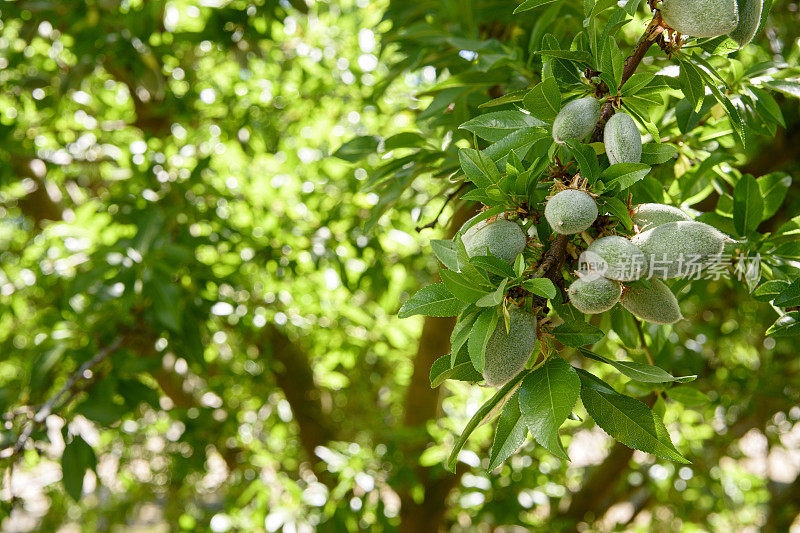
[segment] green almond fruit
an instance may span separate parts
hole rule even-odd
[[[504,317],[499,318],[495,331],[487,342],[483,375],[487,385],[497,387],[502,386],[522,371],[533,353],[536,346],[537,338],[536,334],[537,322],[536,316],[513,306],[509,310],[509,329],[507,333]]]
[[[562,144],[564,140],[569,139],[582,140],[592,133],[599,119],[602,107],[602,103],[598,100],[592,97],[585,97],[569,102],[563,107],[554,120],[552,134],[555,141]]]
[[[621,236],[613,235],[594,240],[580,257],[581,268],[589,270],[612,280],[628,282],[640,279],[646,271],[647,262],[643,252],[629,240]]]
[[[596,221],[598,214],[598,209],[595,200],[586,192],[575,189],[567,189],[558,193],[549,199],[545,207],[545,216],[554,231],[561,234],[571,235],[588,229]]]
[[[622,163],[637,163],[641,162],[642,150],[642,144],[641,135],[633,119],[630,115],[624,113],[618,112],[610,118],[605,127],[604,132],[604,143],[607,156],[611,165]]]
[[[676,323],[683,318],[677,299],[664,282],[658,279],[649,279],[650,287],[639,285],[626,287],[623,291],[620,301],[623,307],[637,317],[650,323],[666,325]]]
[[[737,0],[739,16],[739,22],[736,28],[730,33],[730,37],[742,47],[751,42],[755,35],[759,27],[763,8],[763,0]]]
[[[664,279],[696,275],[705,268],[718,261],[726,242],[732,242],[732,239],[712,226],[698,221],[679,221],[665,223],[634,236],[631,240],[645,255],[648,272],[652,276]]]
[[[696,37],[714,37],[727,34],[735,30],[739,22],[737,0],[663,0],[661,11],[663,21],[671,28],[684,35]]]
[[[663,204],[651,203],[647,203],[637,206],[631,216],[633,223],[639,227],[640,231],[644,231],[665,223],[681,221],[693,221],[692,217],[677,207]]]
[[[474,227],[469,229],[462,237],[467,253],[471,257],[481,255],[491,255],[513,264],[517,256],[525,250],[527,240],[525,233],[519,224],[505,219],[499,219],[473,231]]]
[[[567,291],[571,303],[578,311],[588,314],[596,314],[606,312],[619,302],[622,292],[622,287],[619,282],[591,273],[585,273],[572,283]]]

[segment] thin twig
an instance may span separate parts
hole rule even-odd
[[[61,399],[66,394],[72,389],[79,380],[83,378],[85,372],[91,369],[103,361],[119,347],[122,341],[122,337],[118,337],[110,344],[101,350],[93,357],[81,365],[68,379],[62,388],[38,409],[32,419],[23,430],[12,450],[6,454],[4,458],[11,457],[20,452],[35,429],[52,413],[55,406]]]
[[[446,207],[452,199],[456,197],[467,185],[466,181],[460,185],[456,190],[448,195],[444,203],[435,217],[431,222],[422,226],[417,226],[416,231],[420,232],[425,229],[434,228]]]

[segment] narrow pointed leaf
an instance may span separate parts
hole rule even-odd
[[[521,415],[518,398],[518,393],[515,393],[506,404],[498,421],[494,439],[490,454],[490,463],[487,469],[490,471],[495,469],[517,451],[526,440],[528,432],[527,427]]]
[[[584,348],[579,348],[580,352],[587,357],[613,366],[622,373],[628,377],[637,381],[646,383],[689,382],[694,380],[698,377],[694,375],[689,376],[677,377],[673,376],[663,369],[657,366],[633,361],[625,361],[611,360]]]
[[[505,385],[479,408],[467,424],[455,444],[447,461],[446,466],[449,471],[454,471],[460,453],[470,436],[474,431],[492,411],[496,406],[505,401],[508,396],[514,391],[527,374],[526,372],[522,372]]]

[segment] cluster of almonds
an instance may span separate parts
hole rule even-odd
[[[655,324],[673,324],[683,318],[676,298],[662,280],[698,273],[717,262],[729,237],[708,224],[692,220],[688,214],[673,206],[658,204],[642,204],[634,210],[631,217],[638,231],[631,239],[616,235],[605,236],[593,241],[581,257],[579,276],[567,290],[571,304],[583,313],[596,314],[610,310],[618,303],[638,318]],[[630,284],[649,276],[648,283]]]
[[[618,303],[640,319],[659,324],[672,324],[683,318],[675,296],[659,278],[672,278],[681,276],[683,257],[700,257],[699,269],[713,264],[730,238],[709,225],[692,220],[688,214],[672,206],[657,204],[643,204],[634,210],[632,217],[638,231],[631,239],[615,235],[606,236],[591,242],[585,254],[592,260],[582,262],[582,269],[567,291],[572,305],[582,313],[593,314],[608,311]],[[521,371],[536,348],[536,315],[513,306],[509,311],[509,328],[500,322],[487,342],[483,376],[488,386],[501,386]],[[521,225],[503,218],[468,229],[462,239],[469,256],[488,254],[512,264],[527,245],[527,236]],[[547,201],[544,214],[555,233],[570,235],[583,232],[593,225],[599,213],[594,197],[576,182],[569,188],[564,187]],[[553,122],[552,136],[557,143],[566,145],[566,140],[583,140],[592,133],[600,117],[602,105],[595,97],[585,97],[566,103]],[[641,162],[642,153],[641,136],[633,119],[625,113],[615,113],[604,128],[604,144],[610,164]],[[670,1],[665,0],[666,17],[669,17]],[[634,283],[649,274],[648,283]],[[662,269],[659,273],[652,267],[658,262]],[[703,0],[694,0],[693,6]]]

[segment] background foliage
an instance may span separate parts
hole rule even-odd
[[[474,212],[468,203],[449,202],[433,228],[425,229],[460,183],[447,179],[459,169],[458,150],[475,139],[461,124],[489,110],[480,105],[538,84],[545,34],[567,49],[584,16],[584,2],[566,1],[514,15],[515,3],[503,1],[292,2],[86,1],[0,3],[0,344],[4,530],[54,530],[66,524],[89,531],[126,527],[203,530],[485,530],[501,525],[570,530],[579,522],[594,530],[756,529],[786,531],[800,512],[800,384],[793,338],[763,336],[778,315],[768,302],[753,302],[746,286],[731,279],[694,284],[680,299],[687,322],[652,332],[657,363],[677,375],[698,374],[692,393],[663,405],[665,423],[690,466],[672,463],[616,445],[590,421],[568,423],[562,432],[572,463],[559,460],[531,442],[494,472],[486,472],[493,427],[483,426],[472,436],[453,476],[443,468],[455,438],[491,390],[453,381],[434,391],[427,380],[432,361],[448,352],[452,318],[396,319],[401,302],[437,273],[428,240],[444,237]],[[772,92],[784,123],[749,132],[744,147],[721,115],[706,118],[691,135],[677,127],[665,101],[659,122],[681,153],[655,175],[670,200],[722,218],[730,215],[736,174],[775,175],[787,199],[758,228],[772,233],[796,213],[800,198],[791,182],[800,148],[797,82],[784,82]],[[766,26],[753,44],[716,66],[734,90],[746,79],[760,85],[797,77],[798,46],[796,2],[776,0]],[[643,4],[616,38],[627,53],[650,18]],[[645,395],[633,383],[565,349],[564,356],[594,370],[631,395]],[[643,357],[623,336],[611,335],[593,349],[608,356]],[[644,62],[653,72],[669,62],[655,55]],[[765,61],[776,62],[775,71],[759,70]]]

